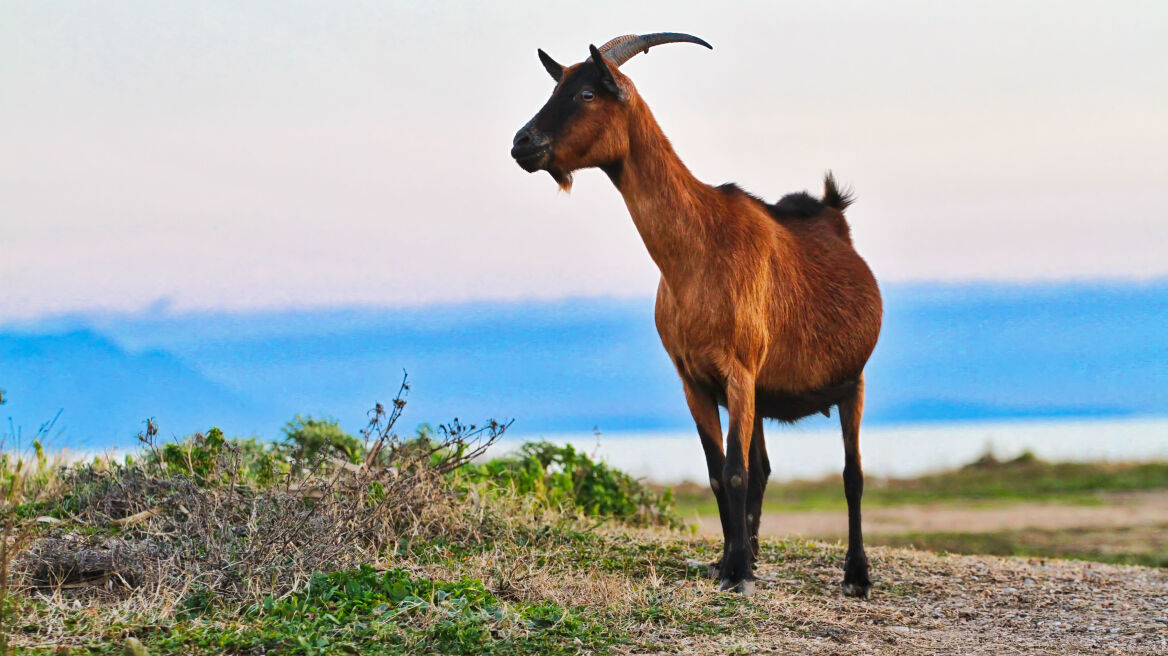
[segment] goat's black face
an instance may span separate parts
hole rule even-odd
[[[545,68],[557,83],[552,95],[541,109],[514,137],[511,154],[521,168],[529,172],[547,170],[562,187],[570,186],[570,173],[575,169],[607,163],[600,152],[609,149],[596,147],[602,143],[621,100],[612,89],[618,89],[608,66],[602,63],[598,65],[591,61],[565,68],[540,51],[540,58]]]

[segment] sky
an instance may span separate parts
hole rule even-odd
[[[1108,278],[1147,280],[1168,275],[1168,74],[1168,4],[1161,2],[794,3],[236,2],[163,3],[151,2],[54,3],[5,0],[0,15],[0,322],[73,312],[243,310],[652,294],[658,277],[617,194],[602,173],[586,172],[567,196],[545,175],[524,174],[508,157],[511,136],[542,104],[553,86],[534,55],[539,46],[565,64],[585,58],[588,46],[628,32],[689,31],[711,42],[713,51],[684,44],[662,47],[623,66],[696,176],[714,184],[732,180],[768,200],[806,188],[815,191],[827,169],[855,187],[859,200],[849,212],[857,245],[881,281],[1037,281]]]

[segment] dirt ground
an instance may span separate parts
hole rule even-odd
[[[855,655],[918,654],[1168,654],[1168,573],[1158,569],[1114,566],[1086,562],[977,556],[944,556],[908,550],[877,548],[870,550],[875,586],[871,600],[863,601],[842,598],[837,591],[838,565],[809,568],[780,560],[760,565],[761,583],[753,602],[760,604],[765,618],[752,635],[692,638],[681,648],[684,653],[823,654]],[[768,629],[767,623],[783,623],[785,618],[797,623],[797,631]]]
[[[833,568],[817,568],[809,576],[780,559],[760,564],[760,602],[775,605],[774,616],[785,613],[800,617],[805,635],[800,639],[784,638],[772,644],[764,634],[737,642],[725,637],[690,646],[694,653],[932,654],[1168,654],[1168,570],[1038,558],[946,555],[876,546],[869,549],[875,586],[871,600],[858,602],[831,595],[839,573]],[[1163,531],[1168,522],[1168,491],[1109,495],[1100,506],[1025,503],[988,507],[926,505],[865,510],[865,534],[893,534],[913,532],[985,532],[1032,529],[1056,531],[1089,528],[1109,535],[1135,531]],[[762,517],[761,534],[771,539],[794,535],[836,539],[846,536],[846,515],[842,511],[771,513]],[[717,517],[703,517],[698,531],[706,536],[721,536]]]
[[[1024,529],[1115,528],[1168,524],[1168,491],[1159,490],[1147,492],[1105,495],[1102,505],[1094,506],[1036,503],[1022,503],[987,507],[943,505],[909,505],[886,508],[865,509],[863,513],[864,533],[870,535],[915,532],[983,532]],[[842,511],[805,511],[801,512],[765,513],[760,521],[760,535],[769,537],[796,536],[828,539],[846,537],[847,529],[846,513]],[[721,526],[717,516],[699,518],[699,533],[711,536],[721,536]]]

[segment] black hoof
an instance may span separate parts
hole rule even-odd
[[[842,590],[846,596],[857,598],[869,598],[872,585],[868,573],[868,563],[866,557],[862,555],[858,557],[848,557],[844,569],[845,573],[842,585]]]
[[[747,550],[731,550],[726,553],[721,570],[720,583],[720,590],[737,592],[748,595],[753,591],[753,582],[755,578],[752,566],[752,559]]]

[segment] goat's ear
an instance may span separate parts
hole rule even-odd
[[[589,46],[592,61],[597,68],[602,85],[622,102],[626,100],[626,96],[624,92],[617,83],[605,58],[593,44]]]
[[[541,49],[538,49],[538,55],[541,62],[545,69],[549,74],[557,83],[562,79],[563,71],[563,67],[552,59],[548,54]]]

